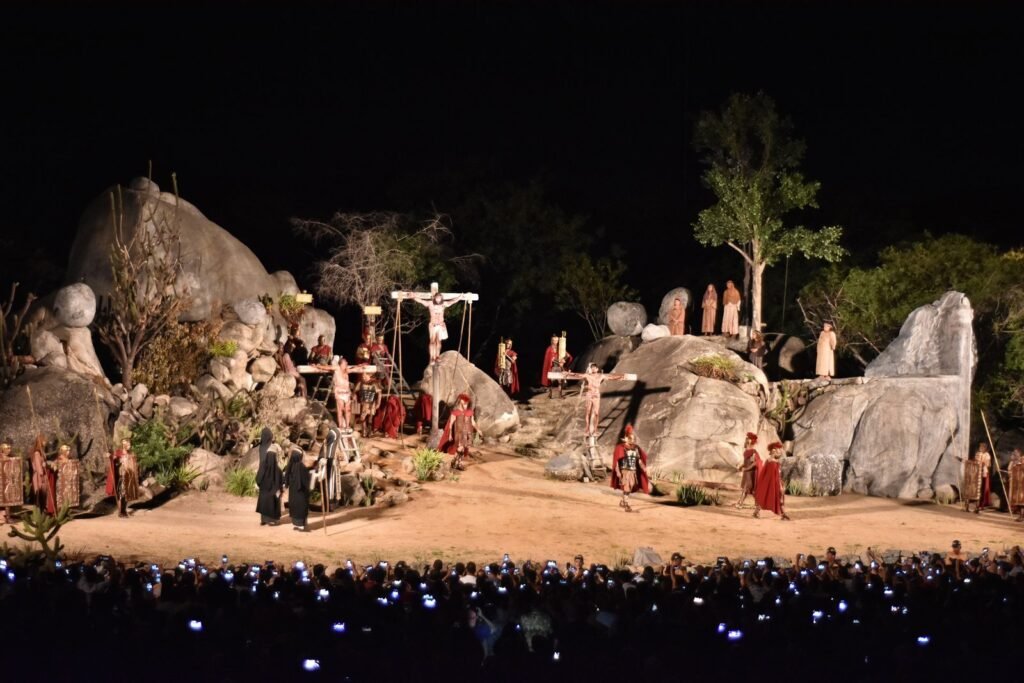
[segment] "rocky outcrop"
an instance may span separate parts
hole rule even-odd
[[[671,336],[671,333],[667,325],[649,324],[643,328],[641,335],[642,342],[649,342],[666,337]]]
[[[72,445],[74,454],[81,460],[82,472],[81,482],[83,507],[90,507],[105,496],[106,456],[110,449],[108,422],[112,411],[119,407],[119,403],[104,385],[78,373],[54,367],[27,371],[18,377],[8,389],[0,394],[0,435],[11,438],[16,449],[26,454],[40,432],[47,438],[74,438]]]
[[[971,305],[964,295],[951,291],[934,303],[914,310],[903,325],[899,336],[867,369],[862,383],[827,388],[812,399],[793,427],[795,440],[793,453],[797,461],[790,467],[802,484],[811,485],[813,467],[799,461],[827,457],[843,463],[842,490],[888,497],[920,498],[959,484],[960,465],[957,457],[967,453],[970,424],[970,389],[976,364]]]
[[[763,374],[720,345],[697,337],[684,336],[660,338],[643,344],[630,353],[623,355],[614,369],[614,373],[636,373],[638,381],[608,381],[603,384],[600,431],[597,443],[601,455],[607,462],[627,423],[633,423],[640,443],[648,452],[652,469],[664,473],[675,473],[684,478],[709,481],[740,481],[735,467],[741,460],[742,446],[746,432],[758,432],[761,421],[759,398],[764,383]],[[709,353],[731,358],[739,372],[741,384],[698,376],[691,369],[690,362]],[[579,445],[583,437],[583,404],[575,401],[555,432],[558,442],[567,446]],[[775,438],[774,430],[766,424],[762,429],[764,445]]]
[[[433,372],[438,372],[439,388],[436,395],[439,401],[443,401],[449,406],[454,406],[457,396],[462,393],[467,393],[472,397],[476,420],[485,437],[497,438],[516,430],[519,425],[519,415],[515,405],[494,379],[474,366],[464,357],[456,351],[448,351],[441,354],[436,364],[430,364],[426,370],[420,385],[425,391],[431,392]]]
[[[647,323],[647,314],[643,304],[627,302],[616,302],[609,307],[606,313],[606,317],[609,329],[616,335],[623,336],[631,336],[638,335]]]
[[[58,290],[54,299],[52,308],[58,322],[67,327],[86,327],[91,324],[96,314],[97,302],[93,290],[87,285],[83,283],[76,283]]]
[[[603,372],[610,372],[618,362],[622,356],[634,350],[640,344],[640,339],[635,336],[625,336],[612,335],[594,342],[577,358],[575,366],[583,372],[592,363],[596,364]]]
[[[683,309],[687,311],[687,322],[690,323],[688,310],[691,299],[691,295],[689,290],[683,287],[676,287],[665,294],[659,307],[659,313],[657,322],[662,325],[668,325],[668,315],[675,298],[681,299]]]

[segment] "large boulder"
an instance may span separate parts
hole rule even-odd
[[[289,294],[293,295],[298,294],[300,290],[294,277],[290,272],[282,270],[271,273],[271,277],[275,280],[280,294]]]
[[[771,342],[766,361],[768,365],[776,367],[783,378],[802,378],[811,375],[813,370],[813,363],[808,355],[806,343],[800,337],[783,335]]]
[[[609,307],[606,314],[608,326],[613,334],[621,336],[634,336],[640,334],[647,321],[647,314],[643,304],[627,302],[616,302]]]
[[[669,326],[657,324],[648,324],[643,329],[641,333],[641,338],[643,342],[649,342],[666,337],[671,336],[671,333],[668,327]]]
[[[457,396],[462,393],[467,393],[472,397],[476,420],[485,437],[496,438],[516,430],[519,425],[519,415],[514,403],[491,376],[475,367],[464,357],[456,351],[448,351],[441,354],[437,363],[428,365],[420,386],[430,393],[433,386],[433,372],[437,372],[439,385],[436,397],[450,406],[454,406]]]
[[[277,295],[280,288],[249,248],[225,230],[208,219],[192,204],[169,193],[161,193],[155,183],[138,178],[127,188],[122,188],[120,194],[123,210],[123,227],[126,240],[130,240],[136,231],[161,222],[176,222],[180,230],[182,273],[181,284],[188,285],[190,306],[183,316],[185,320],[207,319],[218,313],[223,305],[254,298],[266,293]],[[113,287],[109,257],[114,231],[110,205],[111,189],[104,192],[87,207],[80,221],[77,233],[72,245],[66,280],[70,282],[85,282],[99,296],[109,295]]]
[[[253,360],[249,366],[249,371],[254,382],[261,383],[267,382],[276,374],[278,367],[277,361],[272,356],[266,355],[262,355]]]
[[[268,315],[265,305],[256,298],[248,298],[235,302],[232,306],[240,321],[246,325],[253,326],[262,326]]]
[[[602,387],[601,421],[596,445],[603,458],[608,461],[628,422],[634,425],[641,446],[648,452],[651,469],[695,480],[739,482],[736,466],[740,462],[745,433],[759,431],[760,408],[757,396],[762,390],[763,374],[720,345],[699,337],[683,336],[662,338],[644,344],[622,357],[614,369],[614,373],[636,373],[638,381],[606,381]],[[746,387],[731,382],[698,376],[692,372],[690,362],[709,353],[728,357],[734,362]],[[556,442],[567,445],[577,444],[583,439],[583,404],[577,401],[556,428]],[[762,444],[776,438],[774,433],[763,432]]]
[[[58,322],[66,327],[77,328],[86,327],[93,322],[97,308],[97,302],[95,294],[89,286],[81,281],[64,287],[57,291],[52,306],[53,312]]]
[[[889,497],[912,498],[959,485],[960,465],[957,458],[969,451],[970,393],[977,358],[972,327],[973,312],[966,297],[958,292],[948,292],[936,302],[915,309],[906,320],[898,337],[867,367],[863,383],[835,386],[814,397],[793,427],[795,440],[794,454],[798,459],[827,454],[844,462],[843,490]]]
[[[664,325],[668,325],[668,316],[674,300],[677,298],[681,299],[682,305],[684,310],[688,310],[690,306],[691,296],[690,291],[683,287],[676,287],[665,294],[659,307],[658,323]]]
[[[11,438],[17,450],[27,452],[40,432],[48,440],[59,438],[74,438],[73,453],[82,461],[82,499],[84,507],[90,507],[104,497],[107,455],[111,447],[108,424],[112,409],[118,402],[110,393],[106,386],[76,372],[53,367],[27,371],[18,377],[6,391],[0,393],[0,435]]]
[[[615,335],[611,335],[594,342],[583,351],[576,361],[576,367],[583,371],[592,363],[596,364],[602,372],[610,372],[618,362],[623,355],[629,353],[639,346],[640,340],[634,336],[627,337]]]
[[[303,341],[308,350],[317,345],[318,336],[324,336],[328,345],[333,347],[336,330],[335,318],[325,311],[307,306],[300,320],[298,335]]]
[[[193,449],[186,464],[199,473],[194,484],[199,487],[208,486],[223,487],[225,480],[225,470],[230,458],[209,451],[201,448]]]

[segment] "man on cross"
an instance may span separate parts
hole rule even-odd
[[[359,374],[377,371],[375,366],[360,365],[350,369],[347,362],[343,357],[335,355],[330,365],[318,364],[311,366],[319,371],[334,373],[331,386],[334,397],[337,421],[340,428],[347,429],[351,426],[351,401],[352,397],[349,374]]]
[[[478,295],[471,293],[442,293],[437,290],[437,283],[432,283],[430,292],[395,291],[391,293],[392,297],[397,300],[410,299],[427,308],[430,316],[428,327],[429,337],[429,348],[430,362],[435,363],[440,355],[442,342],[448,338],[448,334],[444,318],[445,310],[449,307],[460,301],[472,302],[478,299]]]
[[[589,363],[586,373],[564,372],[549,372],[547,377],[552,380],[561,380],[565,379],[582,380],[581,399],[585,402],[586,436],[595,436],[600,419],[601,384],[608,380],[623,380],[636,381],[638,377],[634,374],[611,374],[601,373],[599,367],[594,363]]]

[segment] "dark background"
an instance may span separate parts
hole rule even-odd
[[[868,261],[881,246],[930,233],[962,232],[1006,246],[1020,245],[1018,207],[1024,168],[1024,146],[1020,137],[1021,30],[1010,5],[986,3],[447,3],[282,3],[276,6],[236,2],[204,7],[182,3],[4,6],[0,11],[0,73],[3,85],[0,285],[16,278],[44,293],[60,282],[78,217],[86,204],[111,184],[145,174],[147,159],[165,190],[171,170],[177,172],[182,195],[252,248],[270,270],[289,268],[306,287],[311,251],[288,230],[288,217],[327,217],[335,210],[440,210],[489,184],[541,182],[549,201],[586,218],[626,250],[627,278],[652,311],[669,288],[680,283],[693,288],[742,276],[741,263],[725,249],[703,249],[693,240],[690,225],[713,198],[699,185],[700,165],[689,140],[699,112],[718,107],[732,91],[766,91],[809,143],[805,172],[823,183],[819,210],[804,217],[809,225],[841,224],[854,259]],[[551,316],[531,330],[512,330],[528,360],[543,350]],[[339,317],[340,351],[354,342],[357,315],[349,310]],[[791,263],[789,295],[813,266],[798,258]],[[767,298],[779,300],[782,267],[769,272]],[[575,333],[577,352],[588,335],[564,321]]]

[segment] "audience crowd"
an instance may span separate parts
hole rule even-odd
[[[55,680],[191,680],[243,681],[327,678],[340,681],[441,680],[678,680],[751,674],[771,681],[805,673],[831,680],[885,680],[940,676],[998,675],[1019,670],[1024,598],[1024,555],[1019,548],[968,556],[956,541],[949,552],[838,558],[830,547],[821,558],[801,555],[787,562],[765,558],[692,565],[678,552],[665,565],[627,568],[586,563],[581,555],[568,563],[523,561],[507,557],[488,564],[344,564],[331,570],[321,564],[235,563],[225,556],[209,563],[192,557],[172,566],[119,562],[109,557],[24,569],[0,559],[0,601],[8,672]]]

